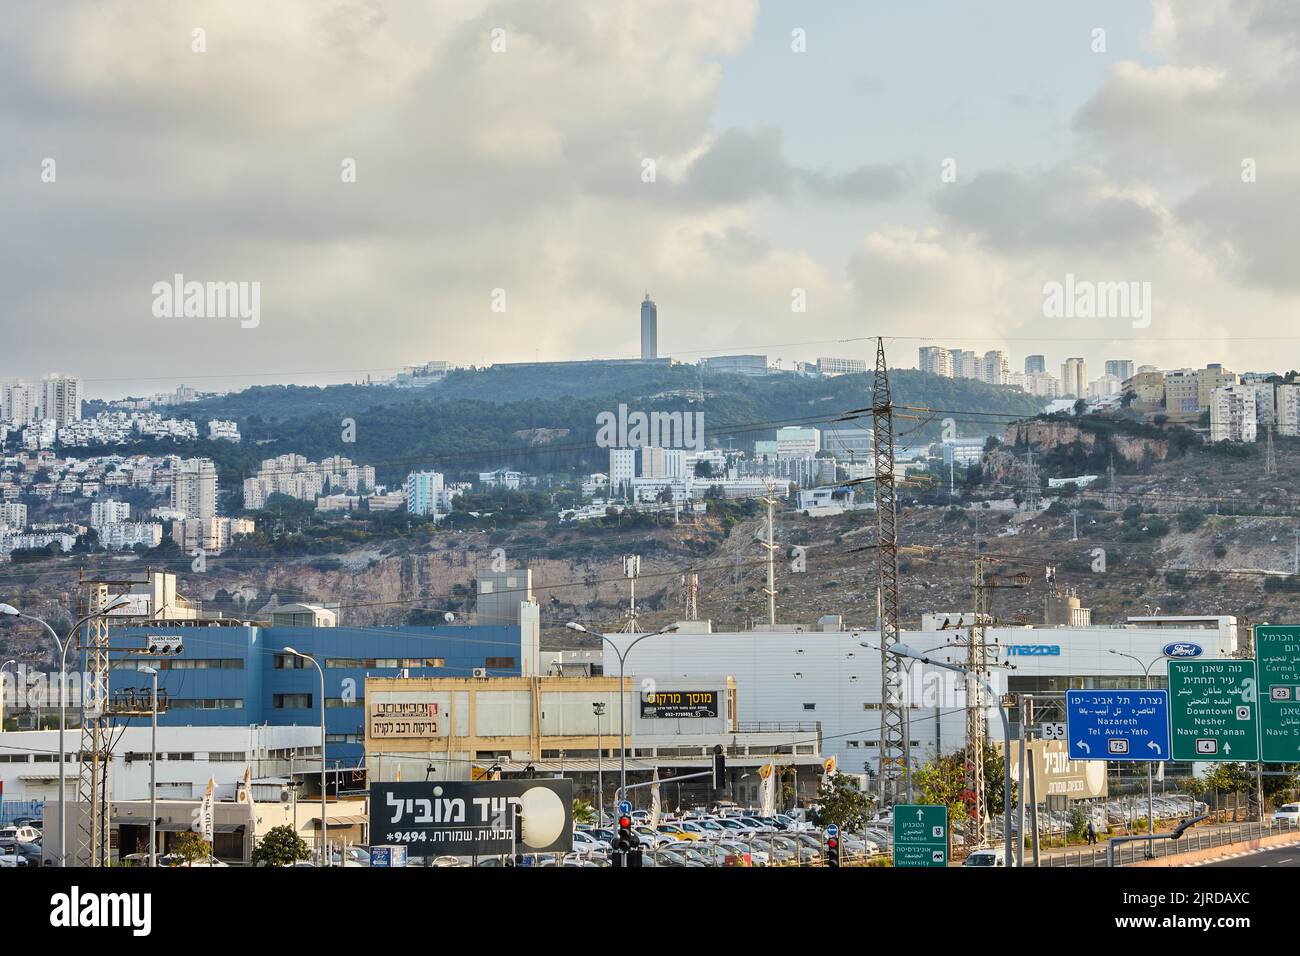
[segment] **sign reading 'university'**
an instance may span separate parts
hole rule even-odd
[[[641,696],[641,717],[647,719],[716,718],[718,714],[718,692],[713,690],[671,691],[658,690]]]

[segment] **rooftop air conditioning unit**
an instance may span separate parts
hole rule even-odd
[[[487,669],[483,667],[473,668],[473,678],[488,678]]]

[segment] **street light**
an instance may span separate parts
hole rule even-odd
[[[38,623],[48,631],[60,652],[59,707],[59,744],[60,786],[59,790],[60,828],[59,857],[61,866],[67,866],[66,831],[66,753],[65,749],[66,715],[66,665],[67,651],[72,645],[72,636],[87,622],[97,617],[103,616],[116,608],[130,603],[126,596],[118,595],[94,612],[83,617],[71,627],[66,639],[62,640],[50,625],[44,620],[21,612],[12,605],[0,603],[0,616],[13,616]]]
[[[151,666],[143,665],[138,668],[138,672],[151,675],[153,688],[151,702],[151,752],[150,783],[149,866],[153,868],[157,867],[156,850],[157,844],[156,835],[157,822],[156,801],[157,722],[158,684],[158,670]]]
[[[598,802],[598,818],[602,827],[604,826],[603,809],[603,784],[602,761],[601,718],[605,711],[605,702],[596,701],[592,703],[594,715],[596,716],[597,738]]]
[[[321,772],[320,776],[321,798],[321,866],[326,867],[330,866],[327,839],[326,796],[326,735],[325,712],[326,707],[324,671],[315,658],[286,646],[282,652],[311,662],[319,672],[320,680],[321,746]]]
[[[3,693],[4,689],[3,680],[3,670],[10,665],[14,665],[14,676],[15,690],[14,699],[16,707],[19,696],[18,693],[18,673],[16,660],[10,659],[0,665],[0,731],[3,731]],[[37,729],[39,729],[39,719],[37,722]]]
[[[1010,740],[1009,719],[1001,696],[996,693],[982,674],[961,665],[931,659],[923,652],[900,643],[889,649],[889,653],[917,660],[923,663],[975,677],[988,692],[997,701],[1004,732],[1003,786],[1004,792],[1004,817],[1003,824],[1005,865],[1010,866],[1014,860],[1011,831],[1011,807]]]
[[[1143,668],[1145,689],[1150,690],[1150,667],[1160,660],[1164,659],[1163,655],[1149,662],[1144,664],[1142,660],[1134,655],[1118,651],[1114,649],[1107,649],[1110,654],[1127,658],[1134,661]],[[1154,836],[1153,795],[1153,772],[1154,762],[1148,760],[1148,833]],[[1153,857],[1152,850],[1153,844],[1148,843],[1147,854],[1149,859]]]
[[[619,661],[619,723],[620,745],[620,778],[619,797],[620,801],[624,799],[626,790],[626,761],[625,708],[624,677],[626,657],[634,645],[647,638],[662,635],[676,631],[680,625],[673,623],[657,631],[645,634],[631,641],[624,649],[620,650],[617,644],[605,635],[591,630],[579,623],[568,622],[566,628],[573,631],[599,637],[612,647]]]

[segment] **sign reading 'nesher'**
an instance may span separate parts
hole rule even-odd
[[[410,856],[486,856],[499,854],[569,852],[572,848],[573,819],[572,815],[573,781],[565,779],[531,780],[515,781],[467,782],[375,783],[370,788],[371,838],[376,844],[406,847]],[[512,839],[515,816],[522,820],[523,844],[515,845]]]
[[[658,690],[641,696],[641,717],[649,719],[705,718],[718,716],[718,692],[713,690],[701,691],[668,691]]]

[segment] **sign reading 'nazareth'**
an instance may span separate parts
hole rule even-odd
[[[1300,626],[1259,626],[1255,628],[1256,657],[1258,666],[1259,690],[1261,761],[1271,763],[1300,763]]]
[[[457,856],[567,852],[573,848],[573,780],[564,779],[519,781],[467,782],[374,783],[370,788],[371,838],[376,844],[405,847],[412,857],[448,855]],[[516,844],[513,838],[514,819],[521,820],[523,844]]]
[[[1170,660],[1168,665],[1173,759],[1181,761],[1257,761],[1259,757],[1258,716],[1258,689],[1255,660],[1220,659]]]
[[[414,702],[409,703],[374,703],[369,706],[370,718],[370,737],[375,738],[414,738],[438,735],[438,702]]]
[[[641,696],[641,717],[648,719],[706,718],[718,716],[718,692],[713,690],[699,691],[671,691],[657,690]]]
[[[898,804],[893,809],[893,854],[895,867],[945,867],[948,861],[948,808],[941,805],[908,805]]]
[[[1066,706],[1069,752],[1070,760],[1149,761],[1165,761],[1169,759],[1168,700],[1165,690],[1073,689],[1066,692]]]

